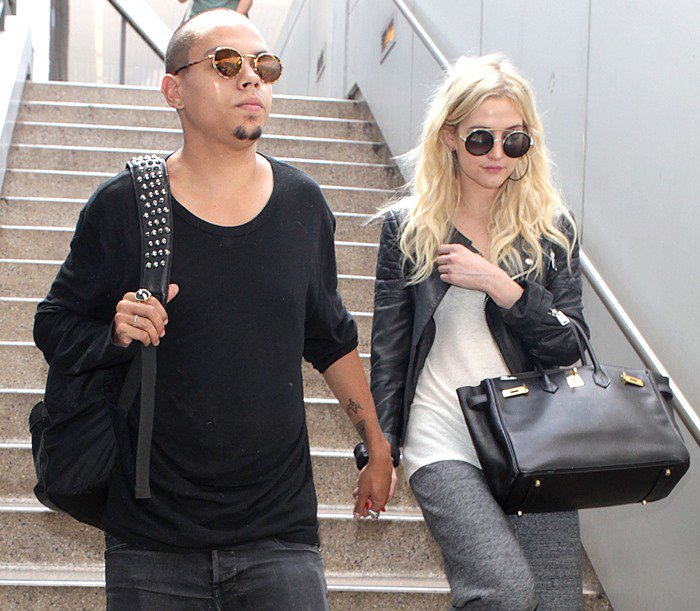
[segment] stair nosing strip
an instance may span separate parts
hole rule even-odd
[[[2,195],[0,198],[9,201],[16,201],[20,202],[31,201],[45,203],[65,203],[86,204],[87,199],[71,198],[56,198],[44,197],[22,196],[12,196]],[[368,221],[376,215],[367,213],[348,212],[332,210],[333,214],[337,216],[352,218],[366,218]]]
[[[69,145],[25,143],[18,142],[10,144],[10,148],[31,149],[52,149],[78,151],[95,152],[123,153],[128,154],[139,154],[146,153],[167,154],[173,151],[162,149],[146,149],[134,147],[129,148],[117,147],[100,147]],[[324,159],[302,158],[281,156],[273,158],[279,161],[290,164],[312,164],[345,167],[396,169],[394,164],[349,161]]]
[[[45,391],[44,388],[31,389],[11,388],[0,388],[0,395],[19,394],[38,394],[43,395]],[[304,397],[303,400],[305,404],[314,405],[321,405],[325,404],[332,405],[339,405],[338,400],[334,398],[312,397]]]
[[[0,225],[0,230],[15,231],[44,231],[56,233],[62,232],[67,233],[65,232],[74,233],[76,227],[53,226],[15,225]]]
[[[24,303],[39,303],[44,300],[41,298],[33,298],[11,297],[0,297],[0,302]]]
[[[68,170],[49,170],[37,168],[14,168],[10,167],[5,171],[27,174],[50,174],[74,176],[85,176],[112,177],[116,175],[114,172],[96,172]],[[390,189],[371,187],[359,187],[339,185],[318,185],[322,190],[335,191],[381,193],[389,194],[394,193],[397,189]],[[6,198],[21,197],[29,197],[23,196],[2,195]],[[31,197],[28,199],[37,199]]]
[[[48,197],[26,196],[16,196],[2,195],[1,198],[6,200],[21,201],[32,201],[50,203],[70,203],[85,204],[88,199],[80,198],[56,198]]]
[[[36,344],[32,341],[1,340],[0,341],[0,347],[30,347],[37,348]],[[368,353],[359,352],[359,357],[362,359],[369,359],[371,355]]]
[[[66,233],[74,233],[76,227],[43,226],[9,225],[0,225],[0,230],[13,231],[44,231],[53,233],[57,233],[61,232]],[[334,242],[336,246],[345,247],[368,248],[378,249],[379,245],[378,243],[337,240]]]
[[[71,81],[47,81],[40,83],[30,82],[28,92],[32,89],[34,85],[45,86],[51,88],[63,88],[90,89],[103,91],[110,89],[160,93],[159,87],[148,87],[128,85],[112,84],[104,84],[86,83]],[[363,105],[364,103],[360,101],[351,99],[302,96],[287,94],[273,94],[272,99],[306,100],[311,101],[334,102],[358,105]]]
[[[159,112],[171,114],[176,113],[176,109],[168,106],[137,105],[119,104],[111,104],[100,102],[74,102],[43,100],[26,100],[21,103],[21,106],[34,107],[41,107],[60,108],[64,107],[78,109],[92,109],[143,112]],[[270,112],[268,118],[287,120],[315,121],[340,124],[343,123],[377,125],[374,121],[367,119],[346,118],[338,117],[330,117],[314,115],[303,115],[278,113]]]
[[[326,576],[328,591],[347,592],[398,593],[433,594],[447,594],[451,591],[448,585],[423,586],[401,585],[387,585],[374,584],[363,585],[359,583],[343,583],[343,579]],[[105,581],[98,579],[94,580],[86,579],[44,579],[38,578],[34,579],[28,578],[22,579],[0,578],[0,587],[101,587],[105,587]],[[410,576],[407,581],[411,580]]]
[[[0,513],[42,513],[61,514],[38,503],[34,504],[26,501],[28,499],[23,499],[24,502],[15,504],[3,504],[0,501]],[[337,521],[355,521],[355,518],[351,515],[352,505],[346,506],[336,506],[332,511],[331,506],[324,506],[316,513],[318,520]],[[396,513],[389,511],[382,515],[380,521],[403,522],[424,522],[423,514],[406,512]],[[369,519],[362,520],[369,523]]]
[[[27,126],[41,128],[41,127],[97,131],[97,130],[110,131],[116,131],[120,130],[128,132],[166,134],[175,134],[182,135],[182,129],[166,128],[158,128],[152,127],[148,128],[131,126],[115,125],[63,123],[31,121],[17,121],[14,126],[18,127]],[[386,143],[382,141],[358,140],[334,138],[326,138],[296,135],[270,134],[263,134],[260,140],[270,140],[274,139],[283,140],[292,140],[296,142],[308,142],[335,143],[345,145],[357,145],[386,146]]]
[[[44,260],[22,259],[0,258],[0,264],[4,263],[21,264],[57,265],[63,264],[64,260]],[[369,276],[349,274],[337,274],[337,279],[343,279],[367,281],[375,281],[375,276]],[[1,295],[0,299],[2,299]]]

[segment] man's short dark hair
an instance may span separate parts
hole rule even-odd
[[[200,37],[201,33],[195,27],[188,27],[190,19],[179,26],[174,33],[170,40],[166,51],[165,62],[165,67],[166,73],[172,74],[178,69],[185,65],[189,62],[189,54],[190,50]]]
[[[217,25],[222,22],[245,19],[242,15],[231,9],[223,8],[216,8],[201,13],[192,17],[180,25],[173,34],[167,47],[165,59],[165,67],[166,73],[172,74],[190,62],[189,54],[192,47],[207,31],[207,27],[213,23]]]

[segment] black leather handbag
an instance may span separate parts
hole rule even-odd
[[[689,468],[689,455],[674,418],[671,402],[673,395],[666,378],[645,370],[634,370],[600,364],[586,336],[574,321],[570,321],[579,341],[582,367],[533,372],[483,380],[479,386],[458,388],[457,393],[484,475],[496,500],[507,514],[551,512],[655,501],[666,497]],[[586,352],[592,364],[587,363]]]

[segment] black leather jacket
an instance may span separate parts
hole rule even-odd
[[[407,214],[405,208],[387,212],[381,235],[376,272],[371,350],[371,389],[381,427],[392,448],[396,464],[399,448],[403,442],[419,375],[435,338],[436,329],[433,314],[450,286],[439,278],[437,267],[428,279],[418,284],[406,285],[399,242],[402,222]],[[560,246],[543,239],[543,251],[550,258],[542,281],[526,279],[518,281],[525,292],[510,309],[502,309],[491,298],[486,298],[485,313],[488,326],[511,373],[530,371],[535,368],[534,358],[544,367],[567,366],[579,360],[579,348],[570,324],[566,324],[566,317],[575,319],[588,335],[588,329],[583,317],[582,292],[578,244],[573,251],[569,270],[566,253]],[[367,454],[363,444],[357,444],[355,455],[359,468],[366,463]],[[470,241],[455,231],[451,240],[475,251]]]

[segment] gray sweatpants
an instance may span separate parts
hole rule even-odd
[[[552,610],[575,611],[582,608],[579,525],[577,512],[506,516],[494,499],[480,469],[461,461],[442,461],[422,467],[411,476],[409,483],[420,506],[428,528],[443,553],[446,574],[451,588],[452,609],[482,609],[505,611],[548,611]]]

